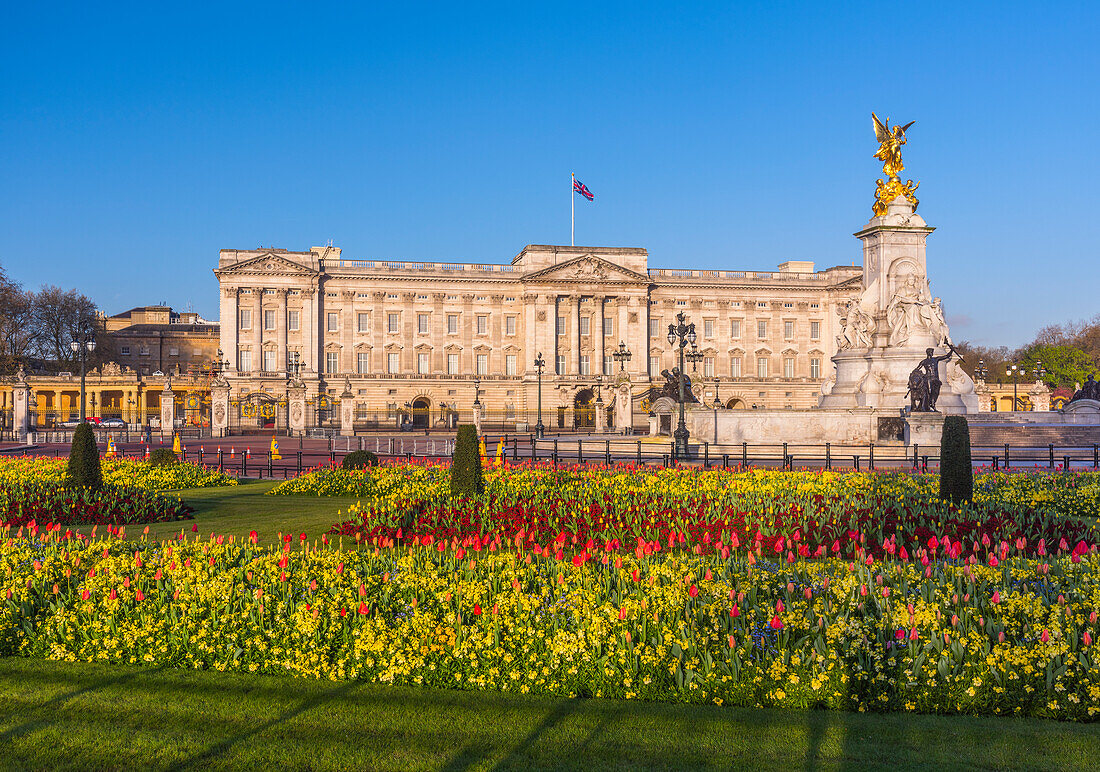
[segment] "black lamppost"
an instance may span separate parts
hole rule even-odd
[[[715,394],[713,406],[714,410],[714,443],[718,444],[718,410],[721,406],[718,390],[719,390],[719,378],[714,377]]]
[[[541,352],[539,352],[536,357],[533,364],[537,372],[537,422],[535,428],[535,435],[538,440],[543,438],[545,428],[542,419],[541,390],[541,381],[543,369],[545,366],[545,361]]]
[[[1006,374],[1011,376],[1013,379],[1013,411],[1019,410],[1019,406],[1017,393],[1018,389],[1018,376],[1026,376],[1026,369],[1020,368],[1014,363],[1010,365],[1006,365]]]
[[[94,333],[88,330],[73,334],[73,338],[70,342],[70,347],[74,354],[79,353],[80,359],[80,420],[83,424],[86,419],[86,392],[85,387],[86,365],[86,353],[94,352],[96,345]]]
[[[480,395],[480,380],[478,377],[475,381],[475,399],[473,405],[476,408],[480,408],[481,405],[479,397]]]
[[[984,359],[980,359],[977,368],[975,369],[975,373],[980,380],[985,381],[988,375],[988,370],[984,363]]]
[[[674,433],[674,451],[677,458],[687,457],[689,432],[686,426],[684,405],[685,397],[685,348],[688,344],[692,344],[692,352],[687,357],[693,364],[693,369],[697,360],[694,354],[698,353],[695,347],[696,335],[694,323],[687,323],[683,312],[679,312],[676,317],[676,324],[669,324],[667,338],[671,346],[677,347],[679,356],[679,380],[678,385],[679,407],[679,419],[677,428]]]
[[[600,415],[600,409],[603,405],[602,390],[602,375],[598,374],[596,377],[596,384],[595,388],[596,394],[594,417],[597,423],[595,427],[597,431],[602,431],[604,427],[599,427],[598,422]]]
[[[612,351],[612,358],[620,364],[620,372],[625,372],[625,363],[630,360],[632,355],[626,346],[625,342],[621,341],[617,349]]]

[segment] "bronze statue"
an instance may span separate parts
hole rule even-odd
[[[938,357],[934,355],[934,348],[926,348],[926,356],[911,373],[908,380],[908,390],[907,394],[910,398],[910,412],[934,412],[942,384],[938,374],[939,362],[948,360],[958,353],[949,342],[947,354]]]
[[[681,373],[679,367],[673,367],[671,372],[668,370],[662,370],[661,374],[666,380],[659,394],[660,397],[669,397],[675,402],[679,403],[680,399],[680,380],[682,379],[684,383],[684,400],[685,404],[698,402],[691,389],[691,378],[685,373]]]
[[[1091,373],[1083,385],[1077,390],[1069,401],[1070,403],[1082,400],[1089,400],[1100,401],[1100,382],[1097,382]]]
[[[873,156],[883,162],[883,172],[888,179],[876,181],[875,201],[872,208],[875,216],[885,215],[889,203],[900,196],[905,198],[912,206],[915,213],[919,201],[914,194],[920,183],[914,183],[911,179],[902,184],[899,174],[905,169],[901,154],[901,147],[907,142],[905,132],[914,124],[914,120],[903,126],[889,127],[889,117],[884,124],[872,113],[873,122],[876,138],[879,143],[879,148]]]

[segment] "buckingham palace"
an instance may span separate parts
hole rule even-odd
[[[592,427],[598,402],[609,426],[645,426],[650,400],[667,379],[661,373],[674,367],[676,353],[666,340],[668,326],[680,312],[697,327],[695,362],[686,368],[696,397],[709,406],[717,402],[724,409],[815,407],[822,383],[829,376],[842,312],[860,292],[861,267],[847,265],[817,271],[811,261],[786,261],[771,272],[650,268],[648,251],[640,248],[527,245],[508,263],[400,262],[344,259],[340,248],[221,250],[215,274],[220,284],[220,340],[224,378],[230,390],[230,426],[258,421],[278,429],[285,428],[288,383],[304,391],[312,425],[337,420],[335,405],[353,406],[356,428],[392,427],[407,421],[418,428],[445,427],[469,418],[475,402],[486,421],[522,431],[534,424],[540,390],[543,422],[552,431]]]

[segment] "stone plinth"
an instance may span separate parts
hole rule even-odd
[[[24,381],[16,383],[13,389],[13,430],[17,440],[22,441],[26,438],[29,442],[30,416],[30,386]]]
[[[292,383],[287,387],[288,413],[288,425],[292,435],[304,436],[306,421],[306,387],[300,382]]]
[[[719,410],[717,416],[718,444],[788,444],[822,445],[826,443],[845,444],[864,444],[878,441],[878,418],[883,417],[897,417],[898,410],[884,411],[867,407],[848,410]],[[685,420],[694,442],[715,442],[715,415],[713,409],[695,407],[687,410]]]
[[[1061,412],[1064,416],[1066,423],[1085,425],[1100,424],[1100,401],[1089,399],[1078,399],[1078,400],[1067,403]]]
[[[836,366],[836,380],[828,394],[823,394],[819,403],[822,408],[840,409],[861,408],[900,409],[909,405],[908,380],[910,373],[926,355],[926,348],[880,346],[861,350],[846,350],[834,355],[833,361]],[[979,411],[979,397],[974,391],[973,382],[959,366],[956,360],[938,362],[937,366],[941,385],[940,394],[936,404],[936,411],[951,414],[971,414]],[[933,347],[934,355],[940,356],[948,352],[943,347]]]
[[[213,437],[220,438],[228,435],[229,402],[230,387],[224,381],[220,384],[216,382],[211,385],[211,400],[212,404],[211,421],[211,431]]]
[[[913,413],[906,418],[905,441],[908,446],[917,445],[924,447],[939,448],[945,419],[945,415],[938,413]]]
[[[160,424],[160,431],[162,439],[171,439],[174,432],[175,408],[175,400],[174,393],[168,384],[161,393],[160,412],[161,426]]]
[[[345,387],[340,397],[340,412],[341,434],[345,436],[354,436],[354,393],[351,391],[349,379],[345,378]]]
[[[614,414],[615,430],[624,433],[629,433],[633,428],[633,402],[630,382],[627,378],[617,386],[614,393]]]

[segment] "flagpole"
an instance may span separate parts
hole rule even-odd
[[[575,194],[574,190],[575,186],[575,173],[571,173],[571,185],[570,189],[571,191],[570,195],[571,203],[571,246],[574,246],[575,236],[574,238],[575,228]]]

